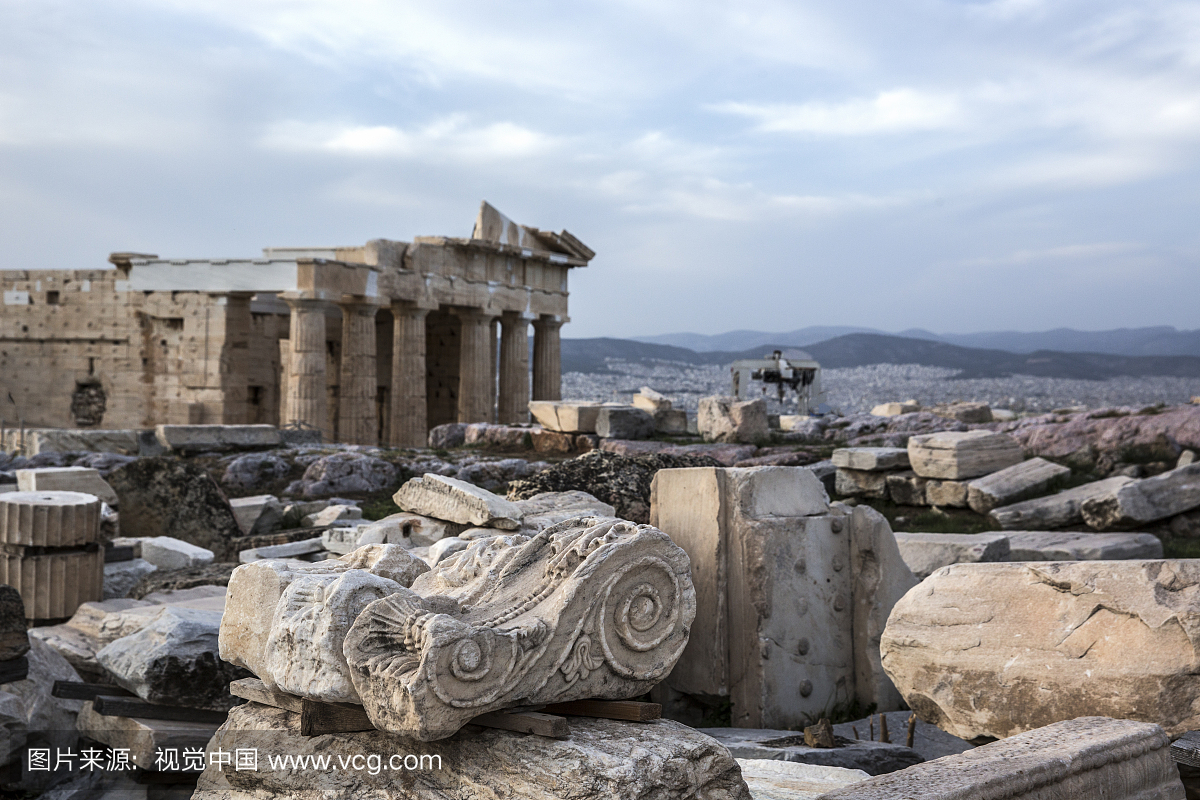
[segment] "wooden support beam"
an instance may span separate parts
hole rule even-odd
[[[185,722],[220,724],[226,720],[227,712],[171,706],[149,703],[136,698],[116,697],[101,695],[93,699],[93,708],[100,716],[117,716],[141,719],[152,719]]]
[[[118,686],[75,681],[56,680],[53,685],[51,693],[53,697],[65,699],[92,700],[100,696],[125,697],[134,697],[133,693]]]
[[[628,701],[578,700],[547,705],[541,710],[547,713],[570,716],[583,716],[627,721],[644,722],[661,719],[661,704]]]
[[[303,697],[301,711],[301,733],[305,736],[315,736],[334,733],[354,732],[376,730],[372,723],[361,705],[324,703]]]
[[[4,684],[17,681],[26,680],[28,673],[28,659],[24,656],[0,662],[0,684]]]
[[[471,720],[471,724],[498,729],[535,734],[550,738],[561,739],[570,738],[570,728],[565,718],[540,712],[495,712],[479,716]]]

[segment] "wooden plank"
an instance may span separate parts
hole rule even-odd
[[[24,656],[0,662],[0,684],[4,684],[17,681],[26,680],[28,673],[28,659]]]
[[[125,697],[133,697],[132,693],[119,686],[84,682],[56,680],[53,685],[51,693],[53,697],[65,699],[92,700],[100,696]]]
[[[471,720],[471,724],[498,729],[535,734],[550,738],[561,739],[569,738],[570,730],[566,718],[540,712],[496,712],[478,716]]]
[[[560,715],[593,717],[627,721],[646,722],[661,719],[661,704],[628,701],[578,700],[544,706],[542,710],[548,713]]]
[[[171,706],[149,703],[136,698],[116,697],[100,695],[93,700],[93,707],[96,713],[102,716],[119,716],[140,719],[151,719],[209,724],[221,724],[226,720],[227,712]]]
[[[257,678],[243,678],[230,683],[229,691],[234,696],[296,713],[302,713],[303,698],[268,688],[264,682]]]
[[[305,736],[315,736],[334,733],[353,732],[375,730],[362,706],[342,703],[326,703],[303,698],[301,709],[301,733]]]

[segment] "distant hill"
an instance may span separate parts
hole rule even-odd
[[[1082,331],[1066,328],[1031,333],[1003,331],[962,334],[938,334],[922,329],[912,329],[893,334],[870,328],[838,326],[813,326],[782,333],[741,330],[715,335],[684,333],[637,337],[637,341],[683,347],[699,352],[739,352],[768,345],[803,347],[853,333],[868,333],[934,341],[966,347],[1001,350],[1017,353],[1030,353],[1043,350],[1135,356],[1170,356],[1181,355],[1200,356],[1200,330],[1181,331],[1169,326],[1115,329],[1104,331]]]
[[[1200,377],[1200,356],[1135,356],[1042,350],[1026,353],[1016,353],[1003,350],[965,347],[927,339],[868,333],[851,333],[804,347],[825,368],[853,367],[877,364],[917,364],[961,370],[960,378],[1001,377],[1014,374],[1095,380],[1119,376],[1153,376]],[[612,358],[641,363],[660,361],[687,364],[727,364],[737,359],[761,357],[773,349],[787,349],[790,343],[767,343],[736,352],[697,352],[686,348],[621,339],[562,339],[562,367],[564,371],[607,372],[605,358]]]

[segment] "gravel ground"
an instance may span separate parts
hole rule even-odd
[[[1006,378],[956,379],[957,370],[925,366],[886,364],[821,371],[828,404],[844,415],[868,411],[878,403],[914,399],[926,406],[958,400],[986,402],[993,407],[1036,413],[1075,405],[1093,408],[1118,405],[1137,406],[1159,403],[1178,404],[1200,394],[1200,379],[1167,377],[1123,377],[1101,381],[1049,378],[1017,375]],[[595,400],[629,402],[630,395],[646,385],[673,399],[675,406],[695,413],[700,397],[730,392],[730,376],[726,366],[699,366],[659,363],[654,365],[611,361],[608,374],[570,372],[563,375],[563,397],[567,400]],[[794,413],[795,401],[780,406],[772,386],[767,395],[770,413]]]

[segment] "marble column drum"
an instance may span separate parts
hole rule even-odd
[[[429,310],[405,304],[392,304],[394,323],[391,404],[391,445],[397,447],[424,447],[427,440],[426,354],[426,316]]]
[[[320,430],[327,441],[332,438],[328,407],[326,379],[326,327],[323,301],[311,298],[281,296],[291,308],[290,327],[290,364],[288,370],[285,424],[298,422]]]
[[[501,317],[499,395],[498,405],[499,423],[527,422],[529,418],[528,405],[530,394],[529,353],[528,331],[529,321],[524,315],[517,313],[506,313]]]
[[[378,305],[371,301],[361,299],[338,303],[343,315],[341,372],[340,376],[338,438],[343,443],[370,445],[378,444],[378,415],[376,407],[376,334],[375,321]]]

